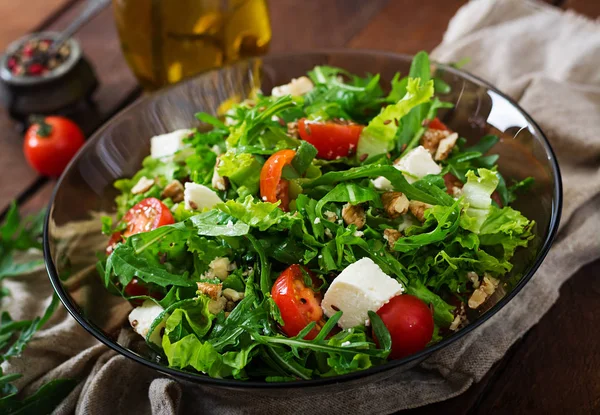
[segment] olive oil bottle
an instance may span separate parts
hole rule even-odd
[[[271,39],[271,30],[266,0],[113,0],[113,6],[122,49],[126,60],[144,89],[154,90],[212,68],[218,67],[241,59],[266,53]]]

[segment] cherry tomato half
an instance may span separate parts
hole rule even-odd
[[[289,205],[289,195],[288,191],[289,183],[287,180],[281,178],[283,168],[291,163],[296,154],[295,150],[285,149],[277,152],[271,155],[262,167],[260,177],[260,194],[264,202],[276,203],[278,200],[282,200],[280,206],[284,211],[288,211]]]
[[[55,177],[59,176],[72,158],[82,146],[84,143],[84,135],[80,128],[72,121],[66,118],[57,116],[50,116],[38,120],[31,125],[25,133],[23,149],[26,158],[29,164],[37,171],[43,175]]]
[[[429,122],[428,127],[430,129],[445,130],[449,130],[449,128],[436,117],[437,118],[435,118]]]
[[[405,294],[394,297],[386,304],[381,307],[377,312],[390,333],[392,341],[391,351],[389,357],[391,359],[399,359],[417,352],[425,348],[432,338],[434,327],[432,312],[425,303],[415,296]]]
[[[301,138],[306,141],[315,146],[318,151],[317,157],[324,159],[332,160],[338,157],[344,157],[350,155],[355,151],[359,138],[364,126],[353,124],[345,124],[330,122],[323,123],[311,122],[304,118],[299,120],[298,125],[298,130]]]
[[[128,225],[123,232],[116,232],[111,236],[106,249],[106,254],[110,255],[114,249],[115,245],[120,242],[125,238],[138,233],[151,231],[161,226],[172,224],[175,222],[173,217],[168,207],[158,199],[150,197],[143,200],[134,206],[123,216],[122,221]]]
[[[291,337],[295,336],[311,322],[313,321],[317,322],[316,327],[307,334],[305,339],[312,340],[318,333],[324,324],[323,313],[321,306],[322,295],[318,292],[313,291],[312,287],[308,287],[304,284],[303,270],[299,264],[293,264],[280,274],[273,286],[271,292],[273,299],[279,308],[282,318],[285,324],[281,329],[286,335]],[[306,268],[304,272],[308,272],[312,280],[314,286],[318,286],[319,281]]]
[[[152,197],[143,200],[134,206],[124,215],[122,220],[128,224],[123,234],[124,238],[138,233],[151,231],[161,226],[172,224],[174,223],[174,219],[168,207],[159,200]]]
[[[124,293],[127,297],[142,296],[150,296],[158,300],[163,298],[163,294],[152,291],[151,292],[151,288],[146,285],[142,282],[137,279],[138,278],[133,278],[126,286],[124,289]],[[129,301],[134,307],[141,306],[143,302],[143,299],[136,298]]]

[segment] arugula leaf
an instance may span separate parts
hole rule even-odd
[[[380,196],[374,189],[358,185],[354,183],[342,182],[329,192],[316,204],[315,209],[316,215],[323,219],[322,210],[326,203],[333,202],[347,202],[354,205],[366,202],[372,202],[375,207],[382,207]]]
[[[399,238],[394,245],[394,250],[400,252],[409,252],[420,248],[424,246],[442,241],[447,237],[457,231],[460,221],[460,205],[461,201],[457,200],[451,207],[435,206],[425,212],[426,221],[423,227],[427,227],[433,220],[437,222],[436,227],[431,231],[408,236],[403,238]]]
[[[427,82],[431,79],[430,68],[430,61],[427,52],[423,51],[419,51],[413,58],[410,69],[409,74],[409,78],[420,78],[423,83]]]
[[[362,132],[357,147],[357,155],[360,156],[366,154],[371,157],[391,151],[394,147],[394,141],[398,127],[394,121],[402,119],[413,108],[418,105],[429,101],[433,95],[433,81],[423,82],[419,79],[409,78],[407,86],[407,94],[399,101],[393,105],[389,105],[383,109],[379,115],[372,119]]]
[[[373,311],[369,310],[368,313],[369,319],[374,330],[374,334],[382,349],[386,351],[391,351],[392,341],[391,336],[387,328],[379,316]]]
[[[55,379],[44,384],[33,394],[22,400],[17,399],[15,395],[8,396],[4,398],[0,398],[0,412],[6,414],[35,415],[40,414],[51,413],[74,389],[78,382],[73,379]]]
[[[427,304],[432,304],[434,312],[434,319],[437,324],[443,327],[448,327],[454,319],[453,311],[455,307],[451,306],[437,295],[431,291],[418,279],[411,279],[406,292],[419,298]]]
[[[306,171],[317,154],[317,149],[311,144],[305,141],[301,141],[300,146],[296,150],[296,154],[292,161],[291,165],[296,171],[300,176]]]
[[[353,168],[343,171],[334,171],[326,173],[315,179],[303,184],[303,187],[308,189],[323,185],[327,185],[352,180],[364,178],[375,178],[382,176],[388,179],[391,183],[394,189],[403,193],[411,200],[416,200],[431,204],[435,204],[448,205],[448,199],[444,197],[442,199],[438,196],[430,194],[408,183],[402,173],[393,166],[387,165],[367,165]]]

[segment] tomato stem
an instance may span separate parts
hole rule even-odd
[[[52,132],[52,126],[46,122],[43,116],[36,115],[32,115],[29,119],[30,125],[39,125],[37,130],[36,135],[43,138],[50,136]]]

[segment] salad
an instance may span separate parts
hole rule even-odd
[[[489,153],[499,138],[488,134],[472,145],[440,120],[453,106],[442,99],[450,87],[432,73],[427,53],[416,54],[407,77],[396,74],[385,92],[379,75],[358,76],[336,67],[317,66],[305,76],[273,89],[270,96],[257,91],[252,98],[224,107],[219,118],[202,112],[196,115],[202,126],[152,137],[151,152],[135,177],[115,181],[117,218],[103,217],[103,232],[111,237],[97,268],[108,290],[129,300],[134,307],[129,316],[130,325],[156,353],[157,359],[171,367],[224,378],[289,381],[333,376],[358,371],[415,353],[464,327],[485,308],[485,302],[519,280],[510,262],[516,250],[527,246],[534,237],[534,223],[510,206],[519,190],[531,185],[532,179],[510,184],[497,170],[497,155]]]

